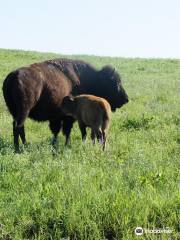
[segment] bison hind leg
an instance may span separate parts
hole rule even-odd
[[[26,142],[24,126],[25,119],[26,119],[29,113],[29,110],[24,110],[26,111],[21,111],[21,113],[17,114],[19,115],[15,117],[13,123],[13,131],[14,141],[15,151],[18,152],[19,152],[19,135],[21,139],[23,144],[26,144]]]
[[[20,137],[22,141],[22,142],[25,146],[27,142],[26,141],[25,133],[24,124],[19,130]]]
[[[14,142],[15,152],[19,152],[19,138],[20,132],[19,134],[19,129],[18,129],[16,121],[13,121],[13,132]]]
[[[24,125],[20,126],[18,126],[16,121],[14,119],[13,124],[13,132],[14,140],[15,152],[19,152],[19,135],[21,139],[23,144],[25,145],[26,143],[26,139],[25,134]]]

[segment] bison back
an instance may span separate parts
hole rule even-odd
[[[19,69],[9,74],[4,81],[3,88],[3,92],[6,104],[10,112],[14,118],[22,114],[23,110],[29,113],[28,116],[33,119],[39,121],[44,121],[59,117],[62,114],[59,108],[63,97],[69,94],[72,88],[72,84],[70,80],[65,76],[63,72],[59,70],[52,66],[49,67],[46,63],[36,63],[38,64],[33,64],[26,67],[19,68]]]

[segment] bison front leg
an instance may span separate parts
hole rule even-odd
[[[63,121],[63,134],[64,134],[66,138],[65,142],[65,146],[70,144],[70,136],[71,130],[73,126],[73,123],[76,121],[71,117],[68,116],[64,118]]]
[[[54,136],[53,135],[52,144],[54,147],[57,143],[58,134],[59,134],[61,127],[61,120],[50,120],[49,125],[50,128]]]

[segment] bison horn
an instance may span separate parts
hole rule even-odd
[[[116,69],[109,65],[105,66],[104,66],[101,71],[102,73],[107,75],[112,76],[114,74],[115,70]]]

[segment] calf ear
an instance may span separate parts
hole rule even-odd
[[[74,97],[72,96],[67,96],[63,98],[63,103],[70,102],[74,102]]]

